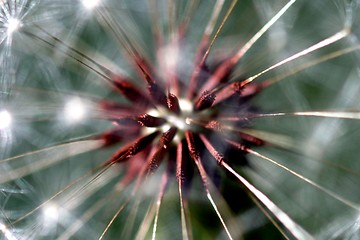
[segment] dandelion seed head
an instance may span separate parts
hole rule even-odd
[[[74,98],[72,99],[71,99],[65,103],[64,112],[64,116],[66,121],[71,124],[73,123],[77,123],[84,119],[87,113],[86,105],[85,105],[83,101],[78,98]]]
[[[0,110],[0,130],[3,130],[9,128],[11,126],[12,118],[11,114],[6,110],[2,110],[1,112]]]
[[[142,214],[149,202],[148,214],[143,215],[143,226],[139,227],[137,238],[144,238],[153,221],[153,239],[162,237],[155,229],[161,227],[157,219],[163,216],[162,199],[172,193],[173,181],[178,181],[181,227],[184,240],[192,237],[192,217],[188,213],[188,204],[192,204],[192,199],[206,196],[218,219],[218,225],[223,227],[230,239],[239,239],[237,232],[233,235],[226,210],[219,194],[225,193],[223,198],[230,208],[242,209],[240,198],[226,189],[229,174],[237,179],[238,189],[245,188],[250,197],[273,223],[280,223],[279,230],[286,229],[289,237],[310,239],[306,224],[304,231],[301,223],[295,222],[293,212],[282,210],[279,199],[274,202],[260,184],[273,186],[271,182],[280,179],[280,174],[267,167],[265,183],[254,181],[254,175],[263,175],[255,161],[265,161],[309,184],[326,193],[330,192],[288,167],[293,161],[282,162],[260,154],[254,149],[284,151],[296,145],[286,137],[286,126],[280,126],[280,134],[268,132],[266,122],[264,130],[256,118],[271,117],[262,111],[268,110],[265,103],[252,101],[260,94],[273,99],[282,97],[264,92],[268,85],[259,76],[270,77],[277,74],[279,68],[349,36],[345,32],[307,46],[280,60],[275,60],[266,66],[252,66],[254,62],[267,62],[263,48],[273,50],[268,59],[275,59],[289,45],[297,45],[288,34],[289,27],[285,23],[272,26],[296,0],[291,0],[278,12],[264,16],[265,25],[257,31],[243,32],[243,38],[249,35],[248,42],[240,37],[236,44],[219,44],[219,40],[228,34],[220,29],[227,24],[226,12],[233,15],[231,7],[226,11],[227,4],[222,0],[214,1],[213,17],[207,16],[213,6],[206,1],[127,1],[123,2],[113,1],[92,16],[98,23],[93,22],[77,24],[69,18],[56,18],[55,25],[64,26],[64,31],[52,31],[50,26],[25,20],[21,14],[8,14],[2,30],[10,36],[26,23],[21,32],[30,40],[41,44],[46,51],[31,51],[25,53],[40,58],[47,54],[64,56],[64,61],[56,61],[59,65],[59,76],[62,69],[74,87],[83,91],[78,96],[92,96],[90,100],[62,95],[49,103],[39,103],[40,111],[32,113],[31,140],[38,140],[34,136],[45,137],[30,145],[40,149],[1,161],[11,170],[0,173],[3,183],[22,182],[17,180],[37,179],[45,174],[56,172],[58,176],[49,176],[60,189],[54,189],[54,194],[43,201],[31,212],[19,219],[8,215],[9,225],[0,225],[0,233],[7,239],[12,239],[7,227],[13,226],[25,219],[35,218],[43,236],[62,234],[58,239],[81,238],[79,234],[88,234],[90,238],[112,234],[111,239],[123,238],[132,239],[133,226],[117,224],[122,209],[132,208]],[[45,124],[50,123],[55,110],[59,119],[69,124],[100,121],[90,127],[78,127],[69,135],[60,133]],[[104,91],[96,84],[94,89],[80,88],[86,72],[96,75],[96,80],[105,80],[111,89]],[[81,10],[88,13],[100,4],[100,0],[77,0]],[[0,130],[11,126],[11,116],[6,110],[0,113]],[[131,209],[128,222],[135,224],[138,217]],[[252,14],[252,0],[247,5],[255,23],[261,14]],[[77,200],[60,203],[59,198],[76,196]],[[111,156],[105,156],[100,150],[111,145]],[[255,230],[266,224],[260,221],[248,228]],[[45,72],[39,71],[28,77],[39,79]],[[113,211],[119,203],[119,210],[112,216],[99,216]],[[63,1],[55,1],[56,5],[48,4],[57,11]],[[132,68],[127,70],[119,60],[124,59]],[[334,135],[327,132],[329,141],[339,135],[334,129]],[[106,219],[107,226],[102,232],[97,232]],[[205,194],[197,194],[200,181]],[[77,63],[85,68],[79,71],[71,63]],[[312,141],[309,145],[320,148],[319,141]],[[41,149],[44,143],[50,145],[53,136],[55,144]],[[11,207],[12,195],[3,208]],[[267,45],[257,41],[261,38],[269,41]],[[113,222],[116,227],[122,228],[111,233]],[[103,54],[98,48],[104,45],[107,49]],[[54,71],[49,71],[50,79],[55,79]],[[11,22],[6,26],[9,16],[15,16]],[[300,65],[290,76],[302,70]],[[65,234],[55,231],[59,225]],[[65,35],[68,29],[72,33],[79,36]],[[201,38],[192,32],[200,33],[205,32]],[[286,114],[273,113],[273,118]],[[115,51],[114,44],[119,45],[120,51]],[[43,6],[47,15],[52,11]],[[37,31],[30,31],[35,24]],[[34,181],[34,188],[41,191]],[[118,67],[125,71],[113,71]],[[58,84],[55,89],[64,90]],[[202,24],[203,18],[210,22]],[[141,42],[146,42],[146,51]],[[18,206],[22,211],[27,206]],[[26,101],[25,108],[32,103]],[[326,145],[321,142],[321,150]],[[31,91],[34,96],[38,91]],[[41,83],[34,87],[46,85]],[[268,99],[269,105],[274,103]]]

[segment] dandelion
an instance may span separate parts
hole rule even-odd
[[[2,102],[6,107],[0,113],[0,140],[7,139],[0,163],[1,204],[0,231],[5,239],[267,239],[272,237],[290,239],[355,239],[359,233],[358,164],[354,143],[359,139],[357,122],[360,118],[357,102],[359,73],[357,63],[359,46],[356,30],[357,2],[335,2],[325,6],[320,3],[301,3],[295,0],[275,2],[199,1],[2,1],[2,23],[6,29],[2,44],[12,48],[3,59],[13,57],[18,51],[17,64],[5,69],[2,91],[6,96]],[[25,41],[29,48],[22,46]]]

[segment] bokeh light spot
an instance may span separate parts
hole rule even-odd
[[[14,18],[10,18],[7,23],[7,34],[10,35],[17,30],[18,30],[21,25],[21,23],[18,19]]]
[[[3,111],[0,111],[0,130],[2,130],[10,127],[12,120],[12,118],[9,112],[5,110],[1,110]]]
[[[84,119],[86,115],[86,107],[84,103],[84,102],[77,98],[73,98],[75,99],[70,99],[67,103],[66,101],[64,112],[65,118],[68,123],[75,123],[80,121]]]

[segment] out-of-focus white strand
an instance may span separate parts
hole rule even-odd
[[[18,240],[11,232],[6,226],[0,223],[0,230],[3,234],[5,238],[5,239],[10,240]]]
[[[209,37],[210,35],[213,31],[215,25],[217,21],[219,15],[222,9],[224,4],[224,0],[217,0],[214,6],[213,11],[213,12],[207,26],[206,27],[204,33],[204,37]]]
[[[69,157],[79,154],[87,152],[100,148],[103,144],[103,140],[88,140],[86,141],[82,141],[65,144],[57,146],[58,147],[49,148],[45,151],[43,156],[40,156],[30,164],[24,165],[17,168],[12,169],[9,171],[2,173],[0,177],[0,183],[8,182],[25,176],[36,172],[51,166]],[[38,155],[44,152],[37,152]],[[6,159],[1,162],[7,162],[7,159]],[[13,160],[17,158],[12,158]]]

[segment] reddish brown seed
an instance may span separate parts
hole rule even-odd
[[[215,100],[215,94],[210,93],[207,91],[206,91],[202,93],[202,94],[196,102],[195,106],[195,110],[200,111],[208,108],[211,107]]]
[[[234,60],[233,58],[229,58],[226,60],[216,68],[216,70],[212,73],[210,77],[207,81],[202,87],[200,91],[201,92],[205,91],[209,91],[213,90],[213,88],[221,83],[229,82],[228,81],[230,76],[233,70],[235,65]]]
[[[137,121],[143,126],[148,127],[158,127],[166,123],[166,120],[162,118],[155,117],[148,114],[142,114],[141,116],[137,117]]]
[[[210,142],[205,136],[206,135],[200,134],[200,137],[204,144],[207,149],[210,153],[215,159],[218,163],[220,165],[222,165],[222,163],[224,160],[224,156],[215,149],[214,147]]]
[[[152,174],[157,170],[163,159],[165,154],[166,154],[166,149],[162,147],[159,147],[153,155],[149,158],[147,166],[147,174]]]
[[[184,197],[186,197],[189,193],[190,187],[194,173],[194,169],[189,157],[186,141],[184,140],[180,142],[179,142],[177,146],[176,159],[176,174],[177,180],[181,186],[183,191]]]
[[[114,113],[127,113],[129,114],[134,112],[135,114],[137,109],[133,106],[130,107],[130,106],[118,103],[113,101],[107,100],[101,100],[98,102],[99,108],[103,111],[105,111]]]
[[[168,108],[167,97],[163,89],[157,84],[153,83],[149,83],[148,86],[149,95],[155,104]]]
[[[185,135],[187,141],[188,149],[189,154],[194,161],[200,161],[200,156],[198,148],[196,146],[196,141],[192,132],[186,130]]]
[[[103,133],[100,137],[104,141],[104,145],[102,146],[107,147],[116,144],[125,140],[125,141],[129,141],[129,140],[134,138],[138,135],[139,131],[139,128],[135,128],[128,127],[124,128],[119,128],[113,129],[109,131]]]
[[[258,146],[262,146],[266,144],[267,143],[263,140],[253,136],[249,134],[243,133],[239,133],[240,138],[246,143],[252,145]]]
[[[177,129],[176,127],[173,127],[171,128],[167,131],[164,133],[163,134],[160,139],[160,144],[163,148],[167,148],[176,135]]]
[[[222,126],[220,122],[216,120],[212,120],[208,122],[204,125],[205,128],[213,130],[218,132],[222,131]]]
[[[158,136],[159,132],[158,131],[153,133],[146,136],[142,137],[139,138],[132,143],[122,148],[115,153],[108,162],[112,163],[115,162],[117,163],[125,161],[129,159],[150,145],[154,139]]]
[[[112,77],[115,88],[117,90],[125,97],[129,100],[134,103],[141,103],[141,105],[150,105],[150,101],[149,101],[147,96],[132,83],[126,79],[122,78],[118,76],[114,76]]]
[[[142,74],[149,85],[155,83],[155,79],[153,71],[150,65],[145,58],[140,55],[138,53],[134,55],[134,60],[140,71],[140,74]]]
[[[168,109],[174,113],[176,114],[180,114],[181,111],[178,99],[174,94],[169,93],[168,96],[167,101]]]

